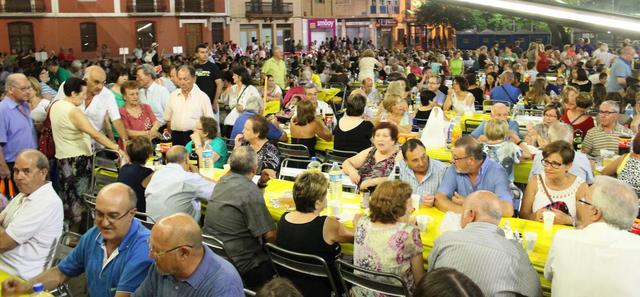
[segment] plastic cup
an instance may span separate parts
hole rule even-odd
[[[419,228],[421,232],[426,232],[430,217],[427,215],[417,215],[416,217],[416,221]]]
[[[554,222],[555,217],[555,213],[551,211],[545,211],[543,212],[543,216],[544,230],[548,231],[551,230],[552,230]]]
[[[421,198],[421,196],[417,194],[412,194],[411,197],[412,206],[416,212],[417,211],[418,211],[420,206]]]
[[[524,236],[526,251],[529,252],[533,252],[534,249],[537,241],[538,235],[536,232],[526,232],[525,231]]]
[[[338,200],[332,200],[334,201],[329,201],[329,207],[331,214],[332,215],[337,217],[338,216],[341,214],[341,207],[342,209],[341,202]]]

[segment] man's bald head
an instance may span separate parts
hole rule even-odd
[[[85,71],[84,79],[87,83],[87,94],[94,95],[100,93],[103,89],[105,85],[106,79],[106,73],[100,66],[94,65],[88,67]]]
[[[94,65],[87,67],[85,70],[85,78],[89,79],[97,77],[106,77],[106,72],[100,66],[96,65]]]
[[[152,230],[152,236],[159,241],[165,242],[170,246],[189,245],[195,248],[201,246],[202,242],[202,233],[200,227],[193,217],[185,213],[177,213],[162,219],[156,224],[154,226]]]
[[[109,184],[102,188],[99,192],[96,199],[96,203],[102,202],[106,202],[110,204],[117,205],[121,205],[127,208],[135,208],[137,201],[137,197],[135,193],[132,188],[127,185],[123,183],[118,182]]]
[[[467,196],[463,204],[462,227],[471,222],[485,222],[498,225],[502,217],[502,211],[499,199],[494,193],[487,191],[477,191]]]
[[[24,74],[20,73],[15,73],[9,75],[6,80],[6,87],[7,95],[15,100],[21,102],[25,102],[29,100],[31,95],[30,91],[32,88],[30,83],[28,79]]]
[[[178,145],[174,145],[176,146],[173,146],[168,150],[166,154],[168,164],[169,163],[176,163],[181,164],[187,161],[188,157],[188,152],[184,146]]]
[[[509,109],[505,104],[501,103],[497,103],[492,106],[491,113],[491,117],[494,119],[507,120],[509,113]]]

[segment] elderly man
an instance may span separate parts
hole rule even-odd
[[[420,195],[424,206],[428,207],[432,207],[434,203],[435,195],[444,175],[446,167],[442,162],[428,157],[425,147],[421,141],[417,139],[409,139],[403,144],[401,148],[403,159],[397,162],[400,172],[400,179],[404,182],[410,185],[414,194]],[[395,178],[392,172],[390,179]]]
[[[27,78],[24,74],[16,73],[8,76],[6,83],[6,95],[0,104],[0,179],[9,178],[15,161],[19,152],[24,149],[33,149],[37,148],[36,141],[34,134],[34,127],[33,120],[30,115],[30,109],[29,100],[31,96],[32,88]]]
[[[216,64],[210,61],[209,60],[209,50],[206,44],[200,44],[196,46],[196,51],[195,55],[197,62],[194,66],[196,70],[196,83],[201,90],[206,93],[210,100],[212,105],[212,109],[215,116],[216,121],[219,122],[218,109],[218,101],[223,90],[222,73]]]
[[[163,168],[153,174],[145,190],[146,212],[155,222],[166,216],[180,212],[187,213],[199,221],[201,213],[200,212],[201,207],[200,200],[206,200],[210,199],[215,187],[214,182],[197,173],[197,168],[194,168],[192,173],[189,163],[189,154],[184,146],[173,146],[166,152],[167,165]]]
[[[307,83],[304,87],[304,92],[305,96],[304,100],[309,100],[315,104],[316,108],[316,116],[321,116],[323,117],[328,114],[333,114],[333,110],[327,103],[323,101],[319,101],[317,97],[318,91],[318,86],[313,83]],[[297,113],[297,109],[292,113],[294,118]]]
[[[632,75],[632,70],[631,63],[633,60],[634,56],[636,53],[635,49],[631,46],[624,46],[620,51],[620,55],[615,60],[611,66],[610,73],[606,86],[607,93],[617,93],[615,92],[623,93],[626,86],[626,78]]]
[[[427,85],[427,89],[430,91],[434,92],[436,94],[435,99],[436,102],[438,106],[443,106],[446,96],[441,90],[440,92],[441,81],[440,77],[435,75],[433,75],[428,77]]]
[[[442,211],[453,211],[458,213],[462,213],[463,209],[462,205],[467,195],[479,190],[485,190],[495,193],[500,199],[500,204],[503,216],[508,217],[513,216],[513,198],[510,188],[510,183],[508,175],[502,166],[495,161],[488,158],[483,152],[482,145],[476,141],[470,136],[463,136],[456,142],[452,152],[452,165],[446,171],[442,181],[435,196],[435,206]]]
[[[562,229],[557,232],[552,243],[544,270],[545,277],[552,282],[552,292],[554,296],[638,296],[637,282],[640,277],[640,270],[634,268],[640,267],[640,237],[628,232],[638,212],[638,199],[632,187],[625,183],[610,177],[597,176],[585,197],[579,199],[576,207],[577,217],[577,230]]]
[[[519,126],[517,122],[510,119],[509,116],[509,108],[505,104],[501,103],[495,103],[491,108],[491,119],[497,119],[507,121],[509,126],[510,134],[510,139],[515,143],[519,145],[521,141],[519,134]],[[477,139],[481,142],[485,142],[488,140],[484,134],[485,127],[486,125],[486,121],[483,121],[477,128],[472,131],[471,136]]]
[[[611,100],[607,100],[600,104],[598,114],[598,124],[587,132],[582,144],[582,151],[594,157],[597,157],[601,155],[601,150],[606,150],[611,151],[617,154],[618,150],[619,137],[622,135],[632,136],[633,132],[629,129],[624,127],[618,123],[618,120],[620,108],[618,103]]]
[[[264,103],[262,98],[251,97],[246,100],[245,109],[243,113],[239,115],[234,124],[232,130],[230,137],[232,143],[236,142],[235,141],[235,137],[243,131],[246,121],[252,116],[257,114],[262,115],[264,111]],[[274,141],[279,141],[288,142],[288,136],[282,129],[276,117],[271,116],[269,119],[269,130],[267,135],[267,139]]]
[[[229,160],[230,172],[220,179],[208,206],[203,229],[205,234],[211,234],[221,239],[229,256],[239,271],[247,287],[254,289],[258,288],[273,277],[274,272],[269,259],[262,246],[263,242],[274,242],[276,237],[276,231],[274,222],[266,206],[261,190],[251,180],[256,173],[257,167],[257,156],[254,150],[249,146],[242,146],[235,149]]]
[[[153,297],[158,296],[169,297],[173,296],[208,297],[244,297],[242,281],[236,269],[227,261],[214,253],[202,243],[202,232],[197,222],[189,214],[179,213],[164,218],[154,225],[151,234],[149,243],[151,256],[156,263],[149,270],[146,278],[138,288],[133,296],[138,297]]]
[[[287,72],[285,60],[284,62],[283,57],[283,50],[279,47],[274,47],[272,51],[273,56],[265,62],[262,68],[262,74],[261,72],[262,81],[264,81],[266,75],[271,75],[274,79],[274,81],[283,91],[286,87],[286,76]]]
[[[517,103],[520,94],[520,90],[516,87],[512,85],[514,79],[514,75],[512,71],[505,71],[500,75],[499,79],[500,85],[495,87],[491,92],[490,96],[491,100],[495,101],[499,101],[506,102],[513,104]]]
[[[87,289],[90,296],[95,297],[128,297],[133,293],[144,279],[152,262],[149,256],[149,231],[134,218],[135,214],[136,196],[134,191],[126,185],[119,183],[114,183],[104,187],[98,194],[96,202],[95,215],[95,226],[87,231],[81,238],[78,244],[67,257],[62,260],[59,265],[48,270],[26,282],[13,278],[3,281],[2,294],[26,294],[32,291],[33,283],[43,283],[46,290],[50,290],[72,278],[85,273],[87,281]]]
[[[189,65],[182,65],[177,69],[177,74],[179,85],[179,89],[171,94],[163,116],[171,132],[172,140],[174,145],[186,145],[190,140],[190,136],[193,132],[196,122],[201,116],[214,117],[212,106],[208,96],[195,85],[196,75],[196,69]]]
[[[148,64],[144,64],[136,67],[136,79],[141,87],[139,93],[139,100],[143,103],[150,105],[152,110],[162,129],[163,129],[166,123],[164,119],[164,112],[166,108],[169,96],[170,95],[167,89],[155,82],[156,77],[156,73],[152,65]]]
[[[428,259],[429,271],[442,267],[453,268],[463,273],[476,283],[486,296],[542,296],[539,276],[532,266],[526,253],[517,241],[507,239],[502,229],[498,227],[502,215],[501,202],[495,194],[487,191],[478,191],[468,196],[464,202],[461,223],[463,230],[443,233],[436,241]]]
[[[572,166],[569,170],[570,173],[584,180],[590,185],[593,181],[594,177],[592,167],[587,155],[579,151],[575,151],[574,160],[573,158]],[[557,122],[548,127],[548,143],[562,140],[572,144],[574,135],[573,132],[573,128],[568,124],[561,122]],[[534,156],[531,170],[529,175],[529,179],[533,176],[542,173],[544,169],[542,162],[543,157],[541,152],[540,152]]]
[[[49,170],[49,162],[45,155],[35,149],[24,150],[17,156],[14,168],[14,179],[20,194],[13,198],[9,204],[0,214],[0,269],[11,274],[26,279],[32,278],[41,273],[44,268],[51,249],[62,232],[63,224],[63,208],[61,200],[54,190],[51,183],[47,181]]]

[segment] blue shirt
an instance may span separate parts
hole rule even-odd
[[[438,106],[443,106],[446,98],[445,94],[439,90],[436,90],[435,93],[436,94],[435,98],[434,98]]]
[[[14,162],[19,152],[25,149],[37,149],[33,121],[30,115],[30,108],[28,102],[21,103],[24,113],[20,111],[18,103],[6,96],[0,103],[0,144],[2,147],[5,160],[7,163]]]
[[[491,100],[496,101],[508,102],[513,104],[517,103],[520,93],[520,89],[510,84],[502,84],[502,85],[494,87],[490,95]]]
[[[125,237],[120,244],[117,250],[112,253],[119,253],[102,269],[105,254],[103,237],[96,227],[91,228],[82,236],[78,245],[72,251],[57,267],[66,277],[75,277],[83,273],[87,276],[87,287],[89,295],[93,297],[113,297],[117,291],[133,293],[143,281],[152,262],[149,256],[149,241],[150,231],[134,219]]]
[[[618,57],[612,65],[606,86],[607,93],[617,92],[624,87],[616,80],[619,78],[625,78],[631,76],[632,71],[631,68],[631,63],[619,57]]]
[[[470,135],[476,139],[483,135],[485,129],[486,121],[483,121]],[[507,118],[507,122],[510,130],[514,132],[518,135],[519,135],[519,125],[517,122]]]
[[[179,281],[172,275],[159,272],[155,264],[150,268],[145,280],[131,297],[153,297],[157,296],[168,297],[244,297],[243,284],[241,279],[236,269],[227,261],[212,252],[208,247],[204,246],[204,255],[199,265],[189,278]]]
[[[445,173],[438,191],[444,194],[451,199],[452,195],[456,192],[465,197],[474,192],[482,190],[493,192],[502,200],[512,203],[513,197],[510,188],[509,178],[504,168],[496,162],[486,157],[485,157],[480,169],[477,180],[477,184],[473,186],[467,174],[457,172],[455,165],[450,166]]]
[[[242,133],[246,121],[252,116],[256,114],[250,111],[246,111],[240,114],[235,123],[232,130],[230,137],[231,142],[233,143],[236,135]],[[279,140],[282,136],[282,131],[276,128],[273,124],[269,123],[269,130],[267,135],[267,139],[272,140]]]

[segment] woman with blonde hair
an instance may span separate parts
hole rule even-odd
[[[525,142],[520,142],[520,146],[512,142],[513,141],[506,140],[510,133],[509,126],[506,120],[492,119],[487,122],[484,128],[484,134],[487,138],[483,149],[487,155],[487,157],[501,164],[509,176],[512,183],[514,180],[514,165],[520,163],[520,159],[531,159],[532,155],[529,151]]]
[[[42,98],[40,82],[36,78],[32,77],[28,77],[28,79],[32,88],[31,96],[29,99],[29,103],[31,112],[31,116],[35,123],[38,130],[40,129],[40,125],[45,121],[47,113],[46,108],[50,105],[50,100]]]
[[[383,64],[378,61],[375,57],[374,50],[368,49],[361,53],[359,62],[358,63],[360,71],[358,75],[358,80],[361,81],[365,78],[369,77],[375,80],[375,73],[374,71],[375,67],[382,68]]]
[[[377,125],[378,123],[387,121],[395,125],[401,133],[410,133],[412,128],[411,116],[408,112],[408,106],[407,102],[404,98],[397,94],[387,94],[382,102],[383,109],[374,120],[374,125]]]

